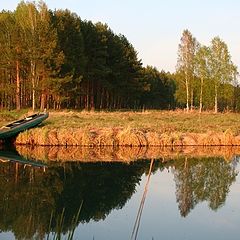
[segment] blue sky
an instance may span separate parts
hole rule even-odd
[[[95,22],[99,21],[105,23],[117,34],[121,33],[126,36],[136,49],[139,57],[142,61],[144,66],[149,65],[155,66],[160,70],[171,71],[175,71],[177,56],[178,45],[180,41],[181,35],[184,29],[188,29],[201,44],[209,45],[212,38],[218,36],[227,44],[234,63],[240,68],[240,0],[203,0],[199,1],[189,0],[83,0],[44,0],[50,9],[68,9],[78,14],[82,20],[86,19]],[[1,2],[0,9],[14,10],[19,2],[16,0],[8,0]]]

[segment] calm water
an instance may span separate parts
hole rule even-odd
[[[238,157],[234,157],[231,161],[227,161],[222,158],[187,158],[183,157],[175,160],[163,161],[159,159],[153,161],[151,175],[148,175],[151,160],[141,160],[129,163],[109,163],[51,162],[46,165],[32,162],[27,165],[19,158],[18,163],[1,158],[0,165],[0,239],[56,239],[57,234],[61,234],[61,239],[67,239],[70,233],[74,233],[73,239],[106,240],[131,239],[135,221],[137,233],[133,234],[132,239],[150,240],[155,239],[184,240],[191,239],[232,240],[239,239],[240,213],[240,179],[239,174],[240,166]],[[79,217],[77,214],[80,209]]]

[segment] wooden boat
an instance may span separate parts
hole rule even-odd
[[[48,118],[49,114],[47,113],[36,113],[38,114],[34,114],[22,119],[15,121],[4,126],[0,128],[0,139],[4,140],[15,136],[21,132],[34,127],[38,125],[47,118]]]

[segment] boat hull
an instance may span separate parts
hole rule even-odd
[[[35,127],[44,121],[44,120],[48,118],[49,114],[47,113],[42,113],[38,114],[35,114],[31,116],[25,118],[14,122],[2,127],[0,130],[0,139],[3,140],[7,139],[12,138],[19,134],[19,133],[31,128]]]

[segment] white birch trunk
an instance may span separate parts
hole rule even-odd
[[[215,113],[219,112],[218,111],[218,95],[217,86],[215,83]]]
[[[189,109],[189,84],[188,77],[186,77],[185,86],[186,84],[186,110],[188,113]]]
[[[202,107],[203,103],[202,105],[203,95],[203,77],[201,77],[201,81],[200,94],[200,101],[199,110],[200,114],[202,111]]]

